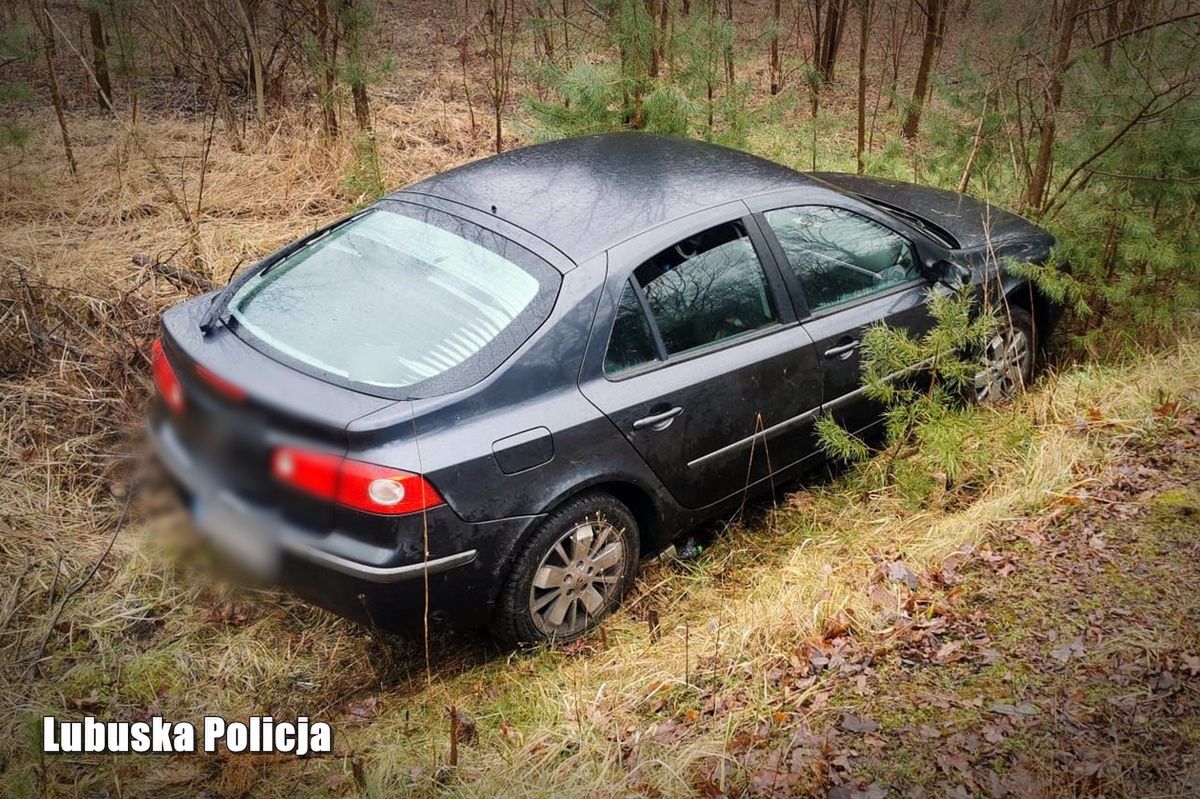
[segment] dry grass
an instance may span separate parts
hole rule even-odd
[[[357,166],[352,142],[322,142],[297,114],[249,137],[246,152],[233,152],[219,134],[209,145],[200,122],[164,119],[138,122],[138,134],[168,180],[159,178],[128,132],[103,119],[73,119],[80,176],[68,176],[49,116],[33,119],[38,135],[0,180],[0,363],[6,376],[0,398],[0,677],[1,792],[79,794],[117,784],[128,795],[216,790],[221,794],[327,794],[326,784],[355,787],[353,761],[360,760],[369,793],[678,795],[691,792],[696,768],[731,759],[729,741],[777,711],[769,669],[830,631],[844,628],[866,642],[885,639],[898,608],[869,591],[880,563],[901,558],[916,572],[928,571],[957,549],[982,540],[990,527],[1037,512],[1086,483],[1126,436],[1155,424],[1154,407],[1200,386],[1200,347],[1193,340],[1126,365],[1078,367],[1048,380],[1014,408],[979,411],[977,443],[991,452],[976,487],[915,505],[903,492],[848,479],[795,495],[778,509],[747,518],[691,565],[648,568],[628,609],[591,640],[573,649],[504,657],[473,641],[439,641],[429,684],[411,645],[382,640],[286,597],[216,586],[158,552],[162,527],[139,520],[120,533],[102,568],[58,616],[63,597],[86,576],[107,545],[131,479],[126,444],[148,386],[144,355],[159,312],[185,295],[183,289],[131,259],[136,253],[175,263],[213,281],[364,200],[347,182]],[[42,711],[129,719],[154,713],[193,721],[201,715],[306,714],[335,721],[338,758],[298,762],[231,757],[54,760],[43,772],[30,725]],[[486,133],[471,134],[464,111],[433,94],[378,108],[381,182],[394,187],[487,153]],[[711,700],[714,684],[739,700],[680,737],[657,737],[662,725]],[[447,705],[469,711],[478,722],[479,740],[463,746],[459,768],[447,770]],[[662,639],[652,642],[644,618],[652,606],[663,621]],[[44,659],[34,662],[45,636],[50,635]]]

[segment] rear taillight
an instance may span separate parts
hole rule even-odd
[[[271,466],[273,476],[279,481],[303,492],[355,509],[379,514],[400,515],[424,510],[444,504],[444,500],[433,486],[421,475],[323,453],[312,452],[290,447],[280,447],[273,452]]]
[[[438,492],[423,476],[404,471],[348,459],[344,461],[341,468],[336,501],[340,504],[371,512],[397,515],[410,513],[441,505],[444,501]]]
[[[160,339],[155,339],[152,346],[152,369],[154,381],[159,394],[170,409],[175,413],[182,413],[186,406],[186,402],[182,385],[168,359]]]
[[[339,456],[323,453],[318,453],[287,447],[275,449],[272,455],[271,466],[272,473],[276,480],[309,494],[331,500],[336,496],[338,480],[338,471],[343,459]]]

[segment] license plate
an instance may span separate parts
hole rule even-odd
[[[256,576],[266,579],[277,577],[280,563],[280,544],[273,517],[253,508],[224,493],[197,499],[193,509],[194,526],[220,551]]]

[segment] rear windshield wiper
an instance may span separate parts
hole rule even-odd
[[[366,209],[325,226],[302,238],[292,242],[268,256],[227,284],[213,299],[208,310],[200,322],[199,327],[203,334],[208,335],[218,323],[222,323],[230,301],[240,287],[254,277],[264,275],[275,266],[299,250],[312,244],[347,223],[359,217],[371,209]]]

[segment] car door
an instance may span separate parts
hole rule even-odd
[[[919,337],[933,324],[926,305],[930,286],[921,269],[921,254],[912,240],[864,209],[818,204],[804,204],[762,210],[760,218],[797,304],[802,305],[803,326],[813,339],[823,377],[823,408],[850,431],[858,431],[878,421],[882,409],[864,396],[861,389],[860,348],[867,327],[881,322]]]
[[[738,216],[702,214],[618,246],[609,252],[609,283],[593,331],[580,390],[617,425],[682,507],[700,508],[736,494],[813,454],[812,423],[821,403],[819,370],[812,340],[797,321],[781,279],[754,221],[739,203]]]

